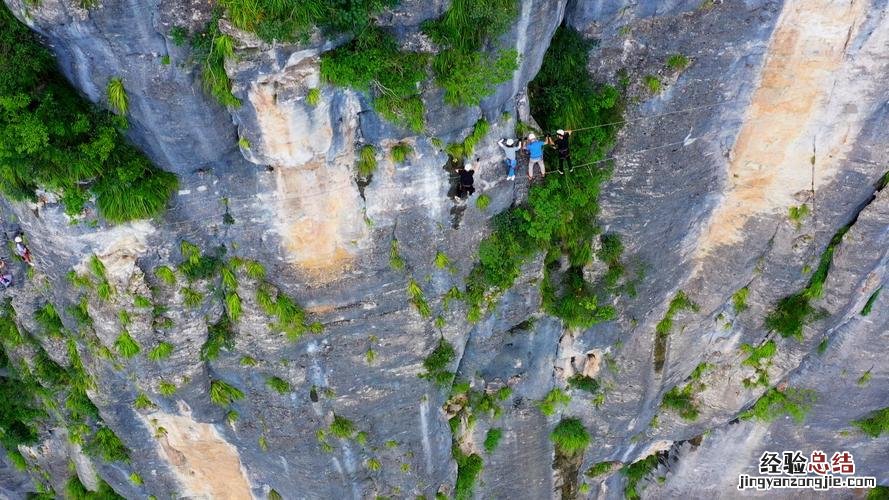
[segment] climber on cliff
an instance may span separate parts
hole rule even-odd
[[[515,176],[516,160],[516,153],[520,148],[516,141],[510,138],[511,139],[502,139],[498,142],[498,146],[502,149],[505,155],[505,160],[508,170],[507,180],[514,180]]]
[[[468,160],[457,172],[459,177],[456,195],[456,200],[464,199],[471,195],[474,191],[474,175],[475,171],[473,165]],[[481,160],[476,157],[476,164]]]
[[[551,139],[551,145],[557,150],[559,161],[557,170],[560,174],[564,174],[563,164],[567,163],[569,172],[572,168],[572,163],[570,153],[570,144],[569,146],[571,130],[564,130],[561,129],[557,130],[555,139]]]
[[[535,164],[539,166],[541,175],[541,177],[545,177],[546,173],[543,158],[543,150],[545,142],[538,139],[535,134],[531,133],[528,136],[525,146],[529,153],[530,158],[528,166],[528,176],[529,180],[533,180]]]
[[[6,266],[6,262],[0,258],[0,283],[4,288],[8,288],[12,284],[13,278],[12,274],[9,271]]]
[[[29,248],[24,244],[23,239],[21,234],[14,237],[15,247],[15,254],[21,258],[27,265],[34,266],[31,254]]]

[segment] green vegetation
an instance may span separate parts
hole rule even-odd
[[[470,307],[469,319],[475,321],[515,281],[523,264],[540,251],[548,253],[547,263],[556,262],[563,253],[568,255],[571,267],[564,273],[548,269],[542,287],[545,309],[572,327],[586,327],[614,317],[616,312],[611,305],[599,306],[604,296],[584,279],[582,269],[592,258],[591,243],[600,231],[596,222],[600,185],[611,174],[604,168],[574,169],[563,176],[550,176],[530,189],[527,203],[494,216],[494,232],[479,245],[479,262],[467,277],[465,297]],[[592,84],[586,67],[591,44],[575,31],[561,26],[556,32],[539,73],[529,86],[532,113],[544,129],[598,127],[570,136],[574,164],[584,164],[602,160],[614,141],[622,107],[617,88]]]
[[[161,395],[169,397],[173,395],[177,390],[177,386],[169,381],[161,381],[158,385],[158,391]]]
[[[472,500],[474,487],[478,476],[484,468],[484,464],[482,458],[478,455],[474,453],[469,455],[464,454],[456,444],[452,448],[452,454],[457,464],[457,479],[456,477],[454,496],[455,500]]]
[[[376,458],[369,458],[366,462],[366,466],[369,471],[374,472],[379,471],[382,467],[381,462]]]
[[[112,223],[159,216],[179,184],[175,175],[156,168],[123,137],[127,120],[96,108],[80,96],[59,72],[50,52],[41,45],[32,31],[16,20],[5,6],[0,6],[0,92],[0,190],[11,199],[37,201],[35,191],[40,188],[60,194],[66,213],[74,215],[81,213],[94,194],[100,215]]]
[[[674,410],[684,419],[689,421],[693,421],[697,419],[699,415],[699,410],[694,400],[693,387],[690,383],[682,388],[678,386],[673,387],[671,390],[664,394],[662,401],[662,406]]]
[[[783,415],[789,415],[798,423],[802,423],[806,415],[817,397],[814,391],[803,389],[788,388],[782,391],[772,388],[761,396],[752,407],[739,415],[741,420],[754,419],[766,422],[770,422]]]
[[[573,456],[583,452],[589,444],[590,437],[582,422],[576,418],[563,418],[550,434],[550,440],[554,443],[557,450],[564,455]]]
[[[420,84],[426,77],[427,55],[414,52],[401,51],[395,38],[384,30],[376,27],[369,27],[358,34],[350,43],[322,54],[320,71],[323,79],[331,84],[351,87],[371,94],[375,110],[386,119],[415,132],[423,131],[425,107],[420,95]]]
[[[440,386],[446,386],[450,384],[454,378],[454,374],[448,371],[448,366],[456,357],[456,352],[451,344],[441,337],[436,347],[423,361],[424,372],[419,377],[427,379]]]
[[[680,53],[676,53],[669,56],[666,61],[666,65],[671,69],[676,71],[680,71],[685,69],[688,65],[690,61],[688,57]]]
[[[184,45],[188,38],[188,33],[187,29],[181,26],[175,26],[169,30],[169,35],[175,46],[180,46]]]
[[[771,365],[771,358],[777,353],[777,345],[772,339],[756,347],[746,343],[741,345],[741,350],[749,356],[742,361],[742,365],[753,367],[755,371],[755,378],[742,380],[743,385],[748,388],[752,388],[758,385],[765,387],[769,387],[769,379],[767,370]]]
[[[868,384],[872,377],[871,371],[870,369],[866,371],[865,371],[857,381],[857,385],[862,386],[864,386]]]
[[[407,159],[413,152],[413,147],[409,144],[404,142],[400,142],[391,148],[391,152],[392,158],[395,163],[404,163]]]
[[[127,330],[122,330],[114,343],[115,347],[119,354],[126,358],[131,358],[140,352],[141,348],[132,337]]]
[[[745,286],[737,291],[732,295],[732,301],[734,312],[738,314],[748,309],[747,299],[749,295],[749,288]]]
[[[614,469],[615,463],[616,462],[605,461],[599,462],[591,466],[585,473],[586,476],[592,478],[600,476],[610,472]]]
[[[566,406],[571,402],[571,397],[561,389],[557,388],[554,388],[548,392],[544,399],[537,403],[537,406],[544,415],[549,416],[554,415],[560,406]]]
[[[86,452],[94,456],[99,456],[108,462],[113,462],[117,461],[124,462],[129,462],[129,454],[127,449],[117,435],[109,427],[100,427],[96,432],[93,438],[86,446]]]
[[[234,346],[234,332],[231,327],[231,324],[226,316],[222,316],[217,322],[208,326],[208,337],[201,349],[201,359],[205,361],[211,361],[217,359],[222,349],[231,350]]]
[[[425,318],[431,316],[431,310],[429,305],[425,298],[423,291],[419,284],[412,278],[410,278],[407,287],[407,293],[411,303],[413,304],[421,316]]]
[[[434,261],[434,265],[439,269],[443,270],[449,267],[451,264],[450,260],[446,254],[440,251],[436,255]]]
[[[783,337],[792,337],[802,341],[804,325],[813,320],[818,318],[822,315],[810,304],[811,300],[821,298],[823,294],[823,286],[828,274],[836,247],[841,243],[844,236],[851,226],[846,225],[834,235],[820,258],[818,267],[812,275],[808,284],[803,290],[780,299],[774,310],[769,313],[765,319],[765,326],[771,331],[776,331]]]
[[[281,394],[285,394],[291,391],[291,387],[288,382],[276,376],[267,377],[266,381],[266,385],[271,389]]]
[[[170,357],[173,351],[174,347],[173,345],[164,341],[160,341],[158,345],[151,350],[148,355],[148,358],[153,361],[159,361]]]
[[[495,85],[509,79],[516,68],[518,55],[513,49],[489,53],[485,52],[486,47],[496,44],[496,39],[507,30],[517,15],[519,3],[515,0],[491,0],[484,2],[465,0],[454,0],[441,18],[423,23],[422,30],[440,49],[434,58],[432,65],[435,81],[445,92],[444,101],[452,106],[478,106],[483,98],[491,93]]]
[[[167,54],[166,54],[161,57],[161,64],[164,65],[170,65],[171,63],[171,59],[169,55]]]
[[[321,93],[319,88],[311,88],[307,94],[306,99],[306,103],[310,106],[314,107],[318,105],[321,97]]]
[[[334,415],[334,418],[329,428],[330,433],[334,436],[343,439],[351,439],[356,434],[357,430],[355,424],[350,420],[344,417],[338,415]]]
[[[204,88],[209,93],[222,105],[235,108],[241,106],[241,101],[232,94],[230,80],[225,70],[225,59],[233,57],[233,41],[229,36],[222,33],[218,26],[218,21],[221,16],[220,8],[213,8],[212,17],[207,27],[203,32],[196,34],[192,41],[194,57],[201,62],[201,75]]]
[[[652,454],[641,460],[635,462],[622,468],[621,473],[626,477],[627,481],[624,491],[625,498],[628,500],[637,500],[641,498],[637,489],[638,483],[656,469],[659,462],[659,458],[657,454]]]
[[[106,90],[109,105],[121,115],[126,114],[128,110],[128,97],[121,78],[116,77],[109,80]]]
[[[889,500],[889,486],[884,486],[878,485],[874,488],[871,488],[868,492],[866,500]]]
[[[140,392],[137,396],[133,403],[134,408],[139,409],[137,410],[153,408],[155,406],[149,397],[145,394]]]
[[[189,287],[183,287],[181,290],[184,304],[190,308],[197,308],[203,303],[204,295],[196,290]]]
[[[62,338],[64,335],[64,328],[61,319],[52,303],[47,303],[35,312],[35,321],[44,329],[44,333],[49,336],[55,338]]]
[[[484,212],[490,204],[491,201],[489,196],[486,194],[480,194],[476,200],[475,204],[478,209]]]
[[[662,88],[662,83],[659,77],[650,74],[643,77],[643,83],[650,93],[655,94],[659,94]]]
[[[490,428],[487,432],[483,445],[486,452],[490,454],[494,452],[499,444],[502,438],[503,433],[501,428]]]
[[[599,388],[599,384],[597,380],[591,377],[578,373],[567,379],[569,387],[585,391],[593,394],[597,392]]]
[[[251,260],[245,260],[245,269],[247,274],[249,278],[256,280],[260,280],[265,279],[266,275],[266,271],[264,266],[259,262]]]
[[[370,145],[365,145],[360,149],[358,162],[357,163],[357,170],[359,175],[366,178],[372,175],[375,171],[377,167],[377,161],[375,155],[376,151],[374,147]]]
[[[374,14],[396,4],[396,0],[356,0],[345,2],[338,0],[307,0],[296,3],[277,2],[273,0],[224,0],[219,3],[226,9],[226,16],[237,28],[254,33],[266,42],[294,42],[305,41],[314,27],[320,27],[327,33],[353,32],[357,33],[367,29]]]
[[[168,285],[175,285],[177,280],[175,275],[172,269],[167,266],[163,265],[155,268],[154,272],[155,276]]]
[[[798,206],[793,206],[789,207],[788,212],[788,216],[790,220],[794,223],[797,230],[801,228],[803,219],[808,216],[809,212],[809,207],[805,204]]]
[[[215,379],[210,381],[210,398],[213,403],[223,407],[228,406],[237,400],[240,400],[244,398],[244,393],[239,389],[219,379]]]
[[[268,314],[278,320],[271,327],[284,333],[288,340],[294,342],[298,340],[307,332],[318,334],[323,331],[323,324],[316,322],[308,323],[305,311],[294,301],[284,293],[276,292],[276,296],[272,298],[273,288],[267,283],[263,283],[257,290],[256,295],[257,301],[262,309]]]
[[[889,407],[888,407],[871,412],[867,417],[851,422],[857,427],[862,430],[865,434],[875,438],[883,434],[889,434]]]
[[[879,287],[868,299],[865,305],[860,312],[861,316],[868,316],[872,310],[874,304],[878,298],[881,291],[882,287]]]
[[[390,243],[389,261],[390,267],[394,270],[399,271],[405,268],[405,263],[399,252],[398,241],[394,239]]]
[[[65,498],[68,500],[124,500],[125,497],[119,495],[102,479],[98,477],[98,490],[94,492],[87,489],[80,481],[75,473],[65,484]],[[55,498],[53,495],[51,498]]]
[[[656,333],[654,353],[654,360],[655,370],[659,372],[663,367],[665,360],[667,343],[668,337],[672,329],[675,315],[681,311],[686,310],[698,312],[698,305],[691,301],[684,292],[680,290],[672,299],[664,316],[660,322],[656,325]]]

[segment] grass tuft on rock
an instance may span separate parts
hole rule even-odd
[[[588,446],[590,441],[590,437],[583,423],[578,418],[563,418],[550,434],[550,439],[554,444],[557,450],[562,453],[569,456],[573,456],[583,452]]]

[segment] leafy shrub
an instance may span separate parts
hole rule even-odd
[[[275,376],[267,377],[266,384],[270,389],[274,390],[280,394],[285,394],[290,392],[291,388],[290,384],[284,380]]]
[[[241,101],[232,94],[230,80],[225,70],[225,59],[233,57],[233,42],[231,38],[220,31],[218,25],[218,21],[221,16],[220,8],[215,8],[211,19],[206,29],[194,37],[193,42],[194,55],[197,60],[201,61],[201,75],[204,88],[222,105],[236,108],[241,105]]]
[[[75,473],[65,484],[65,498],[69,500],[124,500],[125,497],[119,495],[103,480],[98,477],[98,487],[97,491],[88,490],[80,481],[78,476]]]
[[[106,91],[110,106],[120,114],[126,114],[128,110],[128,97],[120,77],[116,77],[109,80]]]
[[[576,418],[563,418],[550,434],[550,439],[555,445],[557,450],[564,455],[573,456],[583,452],[589,444],[590,440],[589,434],[581,421]]]
[[[570,387],[582,390],[590,393],[594,393],[599,389],[599,384],[597,380],[591,377],[579,373],[568,378],[567,382]]]
[[[773,356],[777,351],[777,346],[774,340],[770,340],[757,347],[753,347],[752,345],[746,343],[741,345],[741,349],[744,353],[749,354],[748,358],[742,361],[742,365],[754,367],[758,367],[762,366],[762,361],[767,360]]]
[[[160,341],[158,345],[151,350],[148,355],[148,358],[153,361],[159,361],[168,358],[172,354],[174,347],[173,345],[164,341]]]
[[[803,336],[803,326],[822,315],[811,305],[810,300],[820,298],[823,294],[823,286],[829,272],[835,250],[851,226],[847,225],[837,231],[820,257],[818,267],[812,275],[807,286],[801,291],[782,298],[765,318],[765,326],[771,331],[776,331],[783,337],[791,337],[801,340]]]
[[[484,53],[485,47],[492,44],[498,36],[507,30],[518,13],[518,2],[514,0],[493,0],[485,2],[474,2],[470,0],[455,0],[441,18],[423,23],[422,29],[440,48],[433,61],[433,71],[437,85],[445,90],[445,103],[456,106],[477,106],[483,98],[492,92],[494,85],[508,80],[517,66],[518,54],[513,50],[504,50],[494,53]]]
[[[360,176],[365,177],[365,178],[370,176],[375,172],[377,165],[375,154],[375,148],[370,145],[364,145],[359,152],[359,159],[357,165],[357,170]]]
[[[425,107],[420,95],[420,83],[425,79],[428,56],[420,53],[401,51],[395,38],[387,32],[377,27],[371,27],[362,31],[350,43],[322,54],[320,71],[323,79],[331,84],[351,87],[371,94],[375,110],[386,119],[415,132],[423,131]]]
[[[692,390],[692,385],[687,385],[681,389],[677,386],[672,388],[671,390],[664,394],[662,401],[662,406],[674,410],[684,419],[689,421],[693,421],[697,419],[699,415],[699,411],[693,397]]]
[[[43,307],[37,310],[35,314],[35,319],[38,324],[41,325],[45,333],[51,337],[60,338],[64,336],[64,328],[61,319],[52,303],[46,303]]]
[[[456,357],[456,352],[451,344],[441,337],[435,349],[424,359],[423,364],[425,372],[419,376],[427,379],[438,385],[443,386],[450,384],[453,379],[454,375],[447,370],[448,366]]]
[[[761,396],[752,407],[739,415],[739,419],[755,419],[765,422],[770,422],[783,415],[789,415],[798,423],[802,423],[816,397],[815,391],[800,389],[788,388],[783,391],[773,388]]]
[[[570,395],[569,395],[559,388],[554,388],[550,391],[549,391],[543,400],[537,403],[537,405],[543,415],[550,416],[556,413],[559,406],[566,406],[570,403],[571,399]]]
[[[479,319],[483,308],[490,307],[496,297],[511,286],[525,262],[539,251],[550,252],[550,262],[565,252],[573,266],[562,275],[556,274],[544,280],[544,305],[547,311],[563,319],[571,326],[584,327],[612,318],[616,312],[611,306],[599,306],[600,298],[594,286],[584,283],[582,268],[591,259],[591,240],[599,234],[596,220],[600,187],[609,174],[606,168],[579,168],[561,176],[549,176],[541,183],[530,188],[527,204],[505,211],[494,218],[495,231],[479,245],[479,261],[467,279],[465,296],[470,308],[470,320]],[[560,27],[553,38],[539,73],[528,86],[532,113],[544,129],[596,127],[570,137],[574,164],[587,164],[602,160],[614,142],[622,106],[617,89],[593,84],[587,71],[588,52],[592,45],[571,28]]]
[[[452,454],[457,465],[457,479],[456,477],[454,496],[455,500],[472,500],[475,483],[484,466],[482,458],[476,454],[465,455],[459,448],[459,446],[455,445],[452,448]]]
[[[603,461],[604,462],[599,462],[591,466],[585,473],[586,476],[591,478],[600,476],[607,473],[611,472],[615,465],[615,462]]]
[[[875,438],[883,434],[889,434],[889,407],[888,407],[871,412],[867,417],[853,421],[853,424],[859,428],[868,435]]]
[[[85,449],[87,453],[93,456],[98,456],[108,462],[113,462],[117,461],[124,462],[129,462],[129,452],[117,435],[109,427],[101,427],[95,433],[92,439],[88,444]]]
[[[54,60],[29,29],[17,21],[5,6],[0,6],[0,101],[0,190],[15,201],[36,200],[35,190],[41,188],[61,194],[66,212],[72,215],[80,213],[91,194],[95,195],[97,207],[104,218],[113,223],[156,216],[161,213],[178,184],[175,175],[155,168],[144,155],[126,141],[123,132],[126,125],[125,119],[94,107],[80,96],[58,71]]]
[[[490,428],[487,433],[483,444],[486,452],[490,454],[494,452],[502,438],[502,429],[498,428]]]
[[[479,210],[484,211],[489,206],[491,201],[489,196],[486,194],[481,194],[476,200],[476,206]]]
[[[123,357],[128,358],[133,357],[140,352],[140,347],[127,330],[123,330],[117,338],[114,345],[117,350]]]
[[[213,379],[210,384],[210,398],[213,403],[223,407],[231,404],[235,401],[240,400],[244,398],[244,393],[239,389],[219,379]]]
[[[656,333],[660,336],[665,336],[669,334],[672,328],[674,318],[676,313],[684,310],[697,311],[699,306],[691,301],[683,291],[679,291],[671,301],[663,318],[656,326]]]
[[[656,469],[659,462],[658,454],[652,454],[641,460],[635,462],[622,468],[621,472],[627,479],[627,484],[624,490],[624,495],[627,500],[638,500],[640,496],[636,488],[639,482]]]
[[[407,159],[413,152],[413,148],[409,143],[400,142],[393,146],[390,151],[392,156],[393,161],[396,163],[404,163]]]
[[[331,434],[342,439],[351,439],[355,434],[357,429],[352,421],[344,417],[335,414],[329,429]]]
[[[669,56],[666,61],[666,65],[670,68],[677,71],[681,71],[687,67],[689,63],[688,57],[682,54],[676,53]]]

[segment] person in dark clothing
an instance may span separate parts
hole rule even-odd
[[[564,166],[567,162],[568,171],[572,168],[572,162],[570,154],[570,138],[571,130],[563,130],[559,129],[556,134],[553,144],[557,151],[559,159],[558,167],[557,171],[561,174],[565,174]]]
[[[471,163],[466,162],[462,169],[458,170],[458,185],[456,195],[456,199],[465,199],[474,193],[474,169]]]

